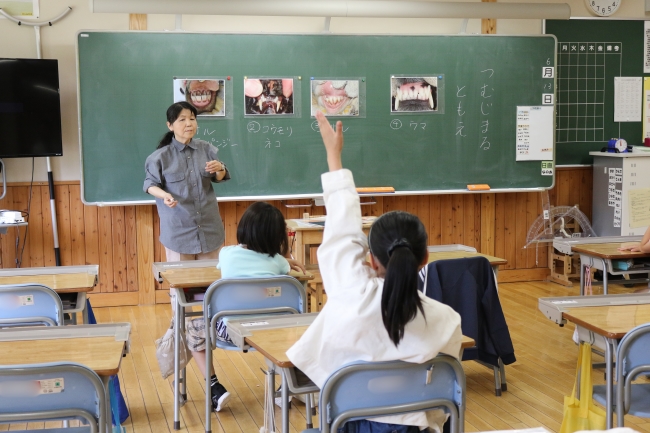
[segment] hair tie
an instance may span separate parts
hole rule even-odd
[[[410,244],[407,239],[403,238],[400,239],[396,240],[395,240],[388,249],[388,257],[390,258],[394,250],[398,248],[405,247],[412,251],[411,245]]]

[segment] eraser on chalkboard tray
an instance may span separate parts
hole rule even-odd
[[[466,186],[469,191],[483,191],[490,190],[490,186],[486,184],[470,184]]]
[[[363,194],[384,193],[394,193],[395,189],[392,187],[358,187],[356,189],[358,193]]]

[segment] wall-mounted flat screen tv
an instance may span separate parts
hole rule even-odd
[[[0,58],[0,158],[62,156],[61,112],[59,89],[58,61],[50,59],[22,59]]]

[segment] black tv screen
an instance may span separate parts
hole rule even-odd
[[[44,59],[16,59],[0,58],[0,158],[58,156],[62,155],[61,114],[59,90],[58,67],[58,60]]]

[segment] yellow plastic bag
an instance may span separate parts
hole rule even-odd
[[[606,415],[603,409],[595,405],[592,398],[592,377],[591,344],[583,343],[580,347],[577,366],[576,379],[580,373],[580,401],[576,397],[576,387],[575,382],[571,396],[564,397],[564,413],[560,433],[571,433],[583,430],[605,430],[606,426]]]

